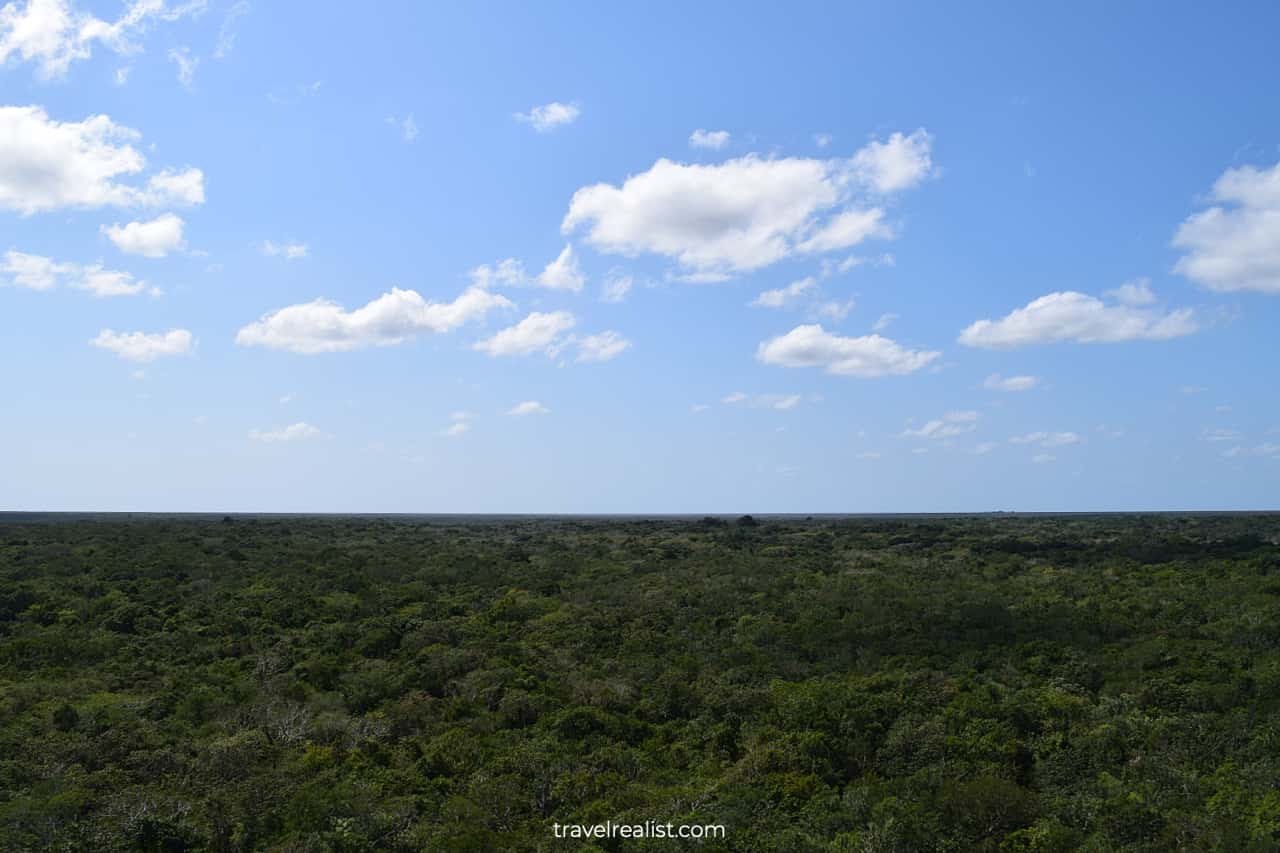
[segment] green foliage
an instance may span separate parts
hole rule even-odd
[[[725,824],[729,837],[697,846],[704,851],[1123,851],[1280,849],[1280,517],[1264,515],[997,517],[952,518],[609,520],[449,520],[350,518],[0,518],[0,850],[287,851],[679,850],[671,842],[602,840],[569,846],[553,837],[552,824],[660,821]]]

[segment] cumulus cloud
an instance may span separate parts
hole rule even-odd
[[[1141,278],[1123,284],[1119,287],[1105,293],[1122,304],[1133,306],[1146,306],[1156,303],[1157,299],[1150,286],[1149,279]]]
[[[904,436],[931,439],[949,439],[976,429],[976,423],[980,417],[978,411],[950,411],[940,418],[929,421],[919,428],[908,428],[904,430]]]
[[[802,401],[802,396],[798,394],[763,394],[749,395],[738,391],[729,394],[722,398],[721,402],[726,405],[742,405],[752,408],[767,408],[782,411],[788,411],[797,407]]]
[[[66,208],[86,208],[198,204],[204,202],[203,173],[198,169],[159,172],[142,187],[119,182],[120,178],[143,172],[147,161],[130,143],[139,140],[138,131],[116,124],[106,115],[92,116],[76,123],[52,120],[41,107],[0,107],[0,208],[26,215]]]
[[[576,293],[581,291],[585,283],[585,278],[578,267],[578,263],[571,244],[567,244],[557,258],[547,265],[537,278],[537,284],[552,289],[568,290]]]
[[[716,131],[709,131],[699,128],[692,133],[689,138],[689,143],[692,147],[715,150],[723,148],[730,140],[730,133],[724,130]]]
[[[861,337],[848,337],[831,334],[817,324],[798,326],[789,332],[761,343],[756,356],[762,363],[786,367],[822,367],[830,374],[867,378],[909,374],[925,367],[940,356],[940,352],[909,349],[890,339],[875,334]]]
[[[117,53],[128,54],[139,49],[133,40],[155,21],[169,22],[200,14],[206,7],[206,0],[190,0],[173,4],[165,0],[131,0],[115,22],[107,22],[77,8],[68,0],[29,0],[21,5],[16,0],[0,8],[0,64],[14,60],[34,63],[40,77],[47,79],[63,76],[73,63],[90,58],[96,45],[100,44]]]
[[[493,264],[482,264],[472,269],[469,274],[474,286],[485,288],[496,286],[537,286],[580,293],[587,280],[580,269],[576,253],[571,244],[566,244],[563,250],[536,276],[529,277],[522,262],[514,258],[508,258]]]
[[[578,349],[577,362],[602,362],[611,360],[631,347],[631,342],[616,331],[608,330],[603,332],[577,339],[576,343]]]
[[[896,263],[894,258],[891,254],[885,253],[877,257],[873,257],[854,255],[838,260],[830,258],[823,258],[820,263],[820,275],[823,279],[847,273],[854,269],[864,265],[879,266],[892,266]]]
[[[1084,440],[1078,433],[1068,431],[1056,432],[1037,431],[1011,438],[1010,442],[1016,444],[1034,444],[1044,447],[1057,447],[1078,444]]]
[[[816,309],[816,313],[819,317],[829,319],[835,322],[843,321],[855,307],[855,300],[851,298],[843,301],[830,301],[820,304]]]
[[[1195,282],[1216,291],[1252,291],[1280,294],[1280,162],[1268,169],[1247,166],[1226,170],[1212,187],[1211,197],[1217,204],[1189,217],[1179,226],[1172,245],[1187,252],[1176,263],[1175,270]]]
[[[0,267],[0,272],[4,277],[3,281],[9,285],[34,290],[48,290],[57,287],[64,277],[75,273],[80,269],[77,264],[58,263],[49,258],[10,250],[5,255]]]
[[[141,332],[118,333],[110,329],[105,329],[89,342],[93,346],[110,351],[127,360],[138,362],[150,362],[162,357],[182,355],[188,354],[193,347],[194,339],[190,331],[183,329],[175,329],[167,332],[150,334]]]
[[[0,283],[35,290],[48,290],[61,286],[84,290],[101,297],[133,295],[143,292],[146,288],[146,282],[136,280],[129,272],[106,270],[100,265],[84,265],[67,262],[56,262],[50,258],[9,250],[0,261]]]
[[[287,426],[269,430],[251,429],[248,436],[252,440],[270,443],[277,442],[289,442],[306,440],[320,437],[323,433],[316,427],[304,421]]]
[[[98,266],[81,267],[76,278],[71,281],[71,287],[86,290],[99,297],[137,295],[146,289],[146,282],[135,280],[131,274],[126,272],[106,270]]]
[[[441,430],[440,435],[453,438],[460,437],[471,431],[473,414],[466,411],[455,411],[450,414],[451,425]]]
[[[816,287],[816,279],[811,276],[796,281],[782,288],[767,290],[760,293],[750,304],[754,306],[773,308],[783,308],[794,303]]]
[[[538,132],[547,132],[563,125],[571,124],[580,116],[581,110],[576,104],[566,104],[558,102],[552,102],[547,104],[533,107],[526,113],[516,113],[514,117],[519,121],[529,124]]]
[[[506,412],[505,414],[509,416],[518,416],[541,415],[548,414],[550,410],[545,406],[536,400],[531,400],[518,403]]]
[[[807,253],[820,253],[838,250],[858,244],[870,238],[887,238],[892,236],[891,230],[883,223],[884,211],[878,207],[865,210],[854,210],[846,211],[834,217],[824,226],[797,246],[799,251]]]
[[[117,248],[128,254],[135,254],[153,258],[163,257],[172,252],[185,248],[184,231],[184,220],[173,213],[167,213],[149,221],[136,221],[121,225],[103,226],[101,230]]]
[[[602,301],[610,303],[620,303],[626,299],[635,284],[633,276],[617,271],[611,271],[605,279],[601,297]]]
[[[292,242],[281,244],[268,240],[262,243],[260,249],[263,254],[270,257],[282,257],[288,260],[302,259],[308,257],[309,249],[306,243]]]
[[[1059,342],[1106,343],[1141,340],[1165,340],[1192,334],[1199,329],[1192,309],[1180,309],[1169,312],[1122,303],[1109,305],[1095,297],[1072,291],[1049,293],[997,320],[978,320],[962,331],[958,342],[973,347],[1004,349]]]
[[[306,354],[347,351],[373,346],[398,345],[422,333],[445,333],[482,318],[492,310],[515,308],[506,297],[472,286],[451,302],[441,303],[428,301],[415,291],[395,288],[358,309],[347,311],[341,305],[325,299],[289,306],[269,313],[238,331],[237,344],[248,346],[262,346]]]
[[[146,187],[137,197],[137,203],[154,207],[168,205],[198,205],[204,203],[203,172],[197,168],[187,168],[180,171],[164,170],[149,179]]]
[[[895,313],[883,313],[876,321],[873,325],[873,331],[878,332],[882,331],[888,328],[895,320],[899,319],[899,315]]]
[[[538,351],[557,352],[556,344],[562,334],[575,326],[576,321],[571,313],[563,311],[550,312],[533,312],[514,325],[503,329],[494,335],[475,344],[473,348],[493,356],[525,356]]]
[[[847,248],[868,239],[892,237],[882,205],[884,194],[904,190],[918,182],[932,167],[906,168],[904,146],[928,160],[929,137],[921,131],[907,138],[897,134],[886,143],[872,143],[850,159],[766,158],[750,155],[716,164],[684,164],[661,158],[647,171],[629,177],[619,186],[601,183],[578,189],[561,226],[565,233],[583,230],[589,243],[602,251],[632,256],[647,252],[673,258],[689,278],[713,280],[764,267],[798,253],[818,253]]]
[[[924,129],[919,129],[908,136],[896,131],[886,142],[873,141],[857,152],[853,159],[854,173],[865,183],[880,193],[891,193],[914,187],[933,173],[931,154],[932,138]]]
[[[508,258],[493,265],[483,264],[471,270],[470,275],[474,286],[486,288],[496,285],[521,285],[526,284],[528,280],[522,263],[514,258]]]
[[[993,373],[986,378],[983,384],[985,389],[1006,392],[1023,392],[1031,390],[1038,386],[1042,380],[1037,376],[1021,375],[1005,377],[998,373]]]

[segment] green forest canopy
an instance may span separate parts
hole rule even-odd
[[[1072,850],[1277,850],[1280,842],[1280,515],[1028,516],[939,518],[575,520],[312,517],[0,519],[0,850],[303,851],[674,850],[673,841],[557,842],[551,824],[655,820],[726,825],[727,837],[696,849],[745,851]]]

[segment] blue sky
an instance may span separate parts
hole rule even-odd
[[[535,4],[272,4],[245,2],[12,0],[0,16],[0,509],[71,510],[503,512],[808,512],[1276,508],[1280,485],[1276,325],[1280,315],[1280,115],[1275,104],[1277,11],[1272,4],[1033,7],[1022,4],[641,5]]]

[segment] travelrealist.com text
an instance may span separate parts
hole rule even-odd
[[[725,838],[725,829],[723,825],[684,824],[678,825],[649,820],[642,823],[616,823],[612,821],[589,825],[553,823],[553,831],[556,838],[587,839],[622,838],[644,839],[655,838],[691,839]]]

